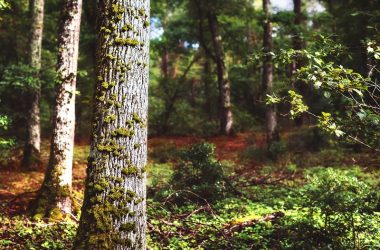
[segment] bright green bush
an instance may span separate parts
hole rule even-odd
[[[373,223],[377,223],[375,212],[379,200],[375,189],[351,174],[349,171],[328,168],[321,170],[310,177],[310,184],[305,186],[303,192],[305,196],[304,206],[309,209],[309,213],[308,218],[313,222],[320,227],[332,247],[336,247],[343,246],[347,249],[356,249],[368,246],[365,242],[369,234],[380,239],[380,231],[373,228]],[[376,247],[375,245],[370,247]]]

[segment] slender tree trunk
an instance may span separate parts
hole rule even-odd
[[[302,0],[293,0],[294,7],[293,12],[294,10],[294,23],[293,46],[294,51],[300,51],[304,49],[305,43],[303,37],[302,31],[304,24],[305,19],[302,10]],[[301,80],[296,80],[294,83],[295,88],[297,89],[299,93],[305,97],[310,93],[310,91],[307,84]],[[291,70],[291,74],[294,75],[298,69],[302,68],[304,64],[304,60],[298,57],[293,60]],[[295,119],[295,124],[298,126],[302,126],[306,121],[307,116],[303,114]]]
[[[247,54],[251,55],[255,52],[255,48],[257,43],[257,34],[253,28],[252,26],[252,22],[251,20],[247,20],[247,25],[246,23],[247,29],[247,35],[246,33],[248,47]],[[247,56],[245,64],[250,65],[250,70],[247,71],[247,79],[257,79],[256,75],[261,73],[260,68],[256,66],[258,65],[249,61],[252,60],[248,57]],[[255,93],[255,91],[252,91],[251,96],[252,103],[251,110],[252,114],[256,114],[257,106],[262,104],[260,100],[261,96],[260,90]],[[256,81],[254,80],[251,82],[253,83]]]
[[[146,185],[146,179],[145,168],[147,160],[147,119],[149,63],[149,0],[105,0],[98,2],[98,11],[99,15],[98,26],[97,69],[97,83],[95,104],[94,127],[87,173],[86,187],[81,219],[73,249],[146,249],[146,243]]]
[[[39,105],[41,92],[40,87],[32,90],[30,94],[30,109],[28,113],[27,124],[27,135],[22,163],[23,168],[26,170],[32,170],[37,168],[40,164],[40,145],[41,141],[40,130],[40,109]],[[44,0],[30,0],[30,6],[32,13],[32,24],[29,43],[30,43],[28,59],[29,65],[39,71],[41,67],[41,57],[42,43],[43,29],[44,7]]]
[[[272,33],[271,10],[271,5],[270,0],[263,0],[263,8],[265,16],[264,27],[264,34],[263,44],[265,55],[263,66],[262,84],[264,96],[268,94],[272,94],[273,90],[273,66],[272,57],[271,53],[273,49]],[[277,129],[277,118],[276,109],[275,105],[266,105],[266,131],[268,147],[269,148],[273,142],[279,140],[279,135]]]
[[[302,5],[302,0],[293,0],[294,8],[294,27],[295,31],[293,35],[293,49],[297,51],[303,50],[304,46],[302,36],[301,27],[303,22]],[[300,61],[296,59],[292,63],[292,74],[293,74],[299,69],[301,65]]]
[[[193,108],[197,107],[196,106],[197,90],[197,82],[196,78],[193,77],[191,80],[191,88],[190,103]]]
[[[212,119],[212,105],[211,86],[212,88],[211,69],[210,61],[206,56],[204,63],[203,68],[204,66],[203,73],[204,93],[205,104],[204,105],[205,112],[208,116],[209,119]]]
[[[367,75],[368,79],[370,79],[374,81],[376,81],[377,71],[376,69],[378,68],[377,61],[374,57],[375,56],[367,52],[366,56],[367,62]]]
[[[35,215],[40,216],[54,217],[63,213],[66,214],[71,214],[71,205],[72,170],[75,122],[75,100],[76,84],[77,66],[79,46],[80,24],[81,18],[82,0],[65,0],[63,4],[58,42],[57,80],[55,105],[53,119],[53,133],[50,152],[50,158],[44,182],[40,190],[35,211]]]
[[[161,72],[165,79],[167,79],[169,76],[169,54],[167,49],[165,48],[162,54],[161,63]]]
[[[161,61],[161,72],[164,77],[161,79],[160,86],[164,90],[165,94],[165,108],[163,112],[160,117],[159,127],[158,130],[159,134],[167,134],[170,129],[170,120],[172,115],[176,110],[175,106],[176,102],[181,96],[182,88],[181,84],[186,81],[186,77],[189,72],[191,68],[199,58],[198,54],[194,58],[181,76],[178,76],[178,63],[177,63],[180,58],[180,53],[175,53],[169,54],[166,48],[165,49]],[[181,42],[178,47],[181,48],[185,45]]]
[[[161,134],[165,134],[168,132],[169,128],[169,120],[174,107],[174,102],[176,97],[172,98],[170,88],[172,87],[170,83],[173,79],[171,74],[170,63],[170,55],[168,50],[165,46],[163,53],[162,51],[161,64],[161,72],[163,77],[160,82],[160,87],[164,89],[164,91],[167,95],[165,99],[165,108],[160,118],[158,133]]]
[[[208,21],[211,34],[213,47],[214,47],[216,68],[219,88],[220,116],[220,129],[222,134],[228,135],[232,135],[233,121],[233,117],[231,107],[231,86],[228,74],[228,70],[226,67],[224,60],[224,55],[222,41],[221,37],[219,33],[219,26],[218,22],[217,17],[214,13],[208,11]]]

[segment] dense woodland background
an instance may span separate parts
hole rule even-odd
[[[141,235],[147,242],[148,249],[380,249],[379,148],[380,97],[378,81],[380,73],[380,0],[296,0],[290,1],[260,0],[153,0],[150,4],[150,19],[145,4],[149,1],[130,1],[144,6],[134,14],[142,19],[139,36],[145,34],[143,29],[150,29],[149,104],[148,121],[133,112],[129,114],[138,134],[142,139],[147,127],[148,138],[147,197],[140,199],[147,202],[147,230],[129,230],[132,224],[122,224],[131,235]],[[45,177],[55,172],[52,161],[53,149],[49,144],[60,119],[54,118],[58,90],[63,78],[59,58],[63,56],[61,31],[66,19],[62,10],[67,1],[51,0],[45,2],[40,66],[31,60],[31,33],[35,30],[33,8],[39,0],[0,1],[0,249],[72,249],[81,214],[87,214],[85,208],[81,212],[87,167],[97,167],[89,161],[90,143],[96,141],[94,126],[100,126],[101,86],[107,91],[109,83],[99,77],[99,67],[110,55],[100,51],[97,42],[108,39],[107,28],[102,30],[96,21],[128,14],[117,7],[124,1],[104,1],[113,5],[110,17],[100,13],[95,1],[83,1],[80,30],[78,68],[75,95],[75,140],[72,189],[70,184],[69,213],[59,213],[47,204],[39,202],[47,184]],[[137,40],[122,40],[125,46],[141,48],[134,66],[142,68],[139,77],[144,80],[144,52],[149,42],[133,43]],[[41,135],[41,150],[30,148],[30,123],[39,120]],[[145,176],[145,167],[137,164],[126,169],[135,172]],[[99,249],[117,249],[105,240],[97,245]],[[108,104],[122,108],[122,104],[109,97]],[[130,137],[132,132],[118,129],[118,134]],[[131,153],[141,146],[135,142],[129,145]],[[37,115],[33,110],[36,99],[41,112]],[[127,24],[123,28],[126,33],[135,29]],[[100,226],[93,232],[102,238]],[[107,151],[113,145],[110,141],[102,151]],[[137,153],[144,161],[144,148]],[[61,190],[54,190],[59,195],[52,200],[58,202]],[[102,117],[112,121],[113,116]]]

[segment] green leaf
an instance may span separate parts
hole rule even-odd
[[[323,94],[325,98],[329,99],[331,97],[331,93],[327,91],[324,91]]]

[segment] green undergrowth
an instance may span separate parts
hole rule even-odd
[[[153,249],[378,249],[380,245],[380,227],[379,198],[372,182],[362,181],[369,178],[368,174],[357,167],[340,169],[317,167],[304,172],[301,180],[288,184],[280,183],[268,185],[256,185],[245,187],[240,196],[232,196],[209,203],[204,200],[190,201],[189,194],[184,191],[173,191],[174,195],[161,201],[150,199],[148,210],[150,221],[149,243]],[[177,196],[183,196],[188,198],[188,202],[178,202]]]
[[[87,161],[88,155],[89,157],[90,147],[87,145],[76,145],[74,148],[74,158],[77,162],[82,163],[86,163]]]
[[[379,170],[369,167],[351,166],[350,162],[354,156],[350,156],[347,150],[331,147],[324,150],[310,151],[303,156],[295,152],[284,152],[276,159],[263,158],[265,165],[250,169],[235,163],[217,162],[211,144],[199,144],[184,152],[179,160],[160,165],[157,171],[164,172],[167,167],[173,166],[173,178],[164,177],[165,181],[160,183],[159,187],[153,185],[148,189],[155,191],[148,201],[149,231],[149,244],[152,249],[380,249],[380,206],[377,190],[380,185]],[[218,194],[216,182],[223,185],[218,188],[229,191]],[[310,157],[304,164],[298,165],[305,157]],[[207,190],[212,190],[216,196],[211,197]],[[210,176],[218,177],[210,180]],[[236,172],[230,170],[234,168]]]
[[[43,221],[30,221],[27,217],[19,216],[10,218],[0,214],[0,249],[28,249],[32,250],[43,249],[71,249],[72,243],[75,236],[77,225],[75,222],[69,221],[53,223],[54,222],[47,223]]]
[[[157,152],[150,152],[151,156],[147,169],[148,175],[148,249],[182,249],[186,250],[201,249],[361,249],[380,249],[380,205],[378,191],[380,184],[380,171],[374,167],[353,165],[345,158],[354,157],[359,161],[359,155],[350,155],[342,149],[330,148],[310,153],[311,159],[300,164],[293,152],[282,155],[275,160],[267,159],[262,166],[251,167],[234,162],[225,161],[219,162],[216,157],[213,144],[201,143],[183,150],[171,146],[159,148]],[[0,249],[70,249],[78,223],[68,221],[59,223],[30,221],[27,217],[21,216],[11,217],[0,214]],[[333,154],[340,161],[329,165],[325,159],[333,159]]]

